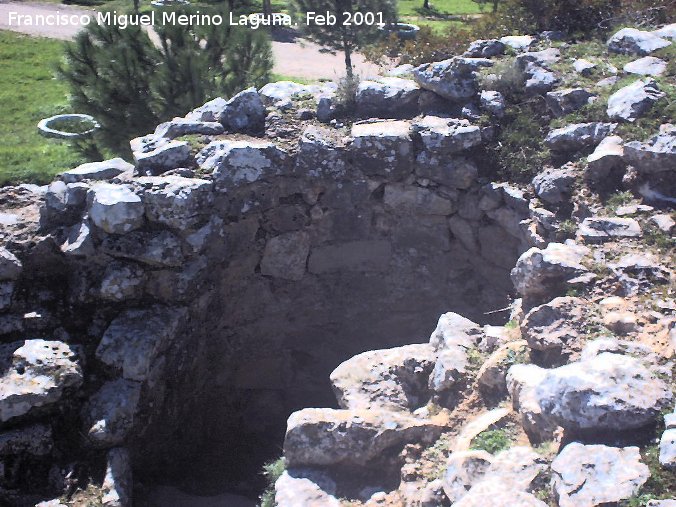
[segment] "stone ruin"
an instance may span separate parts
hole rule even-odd
[[[278,505],[338,505],[335,497],[320,488],[325,467],[338,466],[341,476],[373,474],[374,465],[411,443],[431,445],[449,425],[430,412],[429,401],[451,408],[462,398],[458,386],[478,376],[482,391],[503,396],[509,390],[528,435],[546,441],[557,426],[593,429],[606,411],[580,416],[570,407],[550,417],[541,412],[564,395],[555,390],[533,401],[532,379],[569,375],[567,360],[601,357],[547,329],[552,312],[567,321],[585,301],[560,301],[553,310],[537,306],[598,282],[587,261],[594,257],[589,247],[560,240],[559,217],[551,208],[569,197],[571,182],[560,174],[533,182],[534,188],[494,182],[484,147],[493,141],[494,129],[472,124],[473,97],[499,122],[501,97],[477,89],[477,70],[492,64],[488,58],[461,57],[416,69],[416,81],[392,77],[361,84],[356,109],[364,119],[348,123],[335,120],[335,85],[311,87],[283,82],[243,91],[228,101],[217,99],[131,142],[135,165],[119,159],[90,163],[65,172],[47,187],[13,186],[0,191],[3,247],[0,253],[0,327],[4,372],[0,382],[0,498],[11,505],[30,505],[71,491],[86,478],[99,486],[103,506],[131,505],[131,468],[137,484],[173,482],[191,491],[254,491],[260,486],[254,479],[263,461],[278,456],[286,428],[285,456],[288,466],[316,471],[284,476],[278,484]],[[579,232],[587,244],[639,237],[640,224],[588,217]],[[643,409],[618,416],[614,429],[649,425],[672,397],[664,384],[651,383],[653,396]],[[612,134],[612,123],[550,133],[549,144],[592,148]],[[510,343],[504,326],[511,314],[521,325],[537,363],[508,371],[504,358],[523,351],[524,342]],[[653,144],[634,143],[635,165],[640,168],[673,133],[666,129]],[[414,488],[404,505],[441,505],[436,489]],[[637,364],[611,358],[613,371],[635,371]],[[510,505],[531,505],[531,495],[521,488]],[[467,373],[475,348],[482,358],[483,369]],[[653,269],[661,283],[671,278],[668,267]],[[538,54],[525,62],[547,74]],[[314,479],[310,491],[293,481]],[[601,154],[608,167],[618,156]],[[515,288],[524,301],[514,306]]]

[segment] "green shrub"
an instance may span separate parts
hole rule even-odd
[[[338,81],[335,97],[335,103],[338,109],[338,113],[341,115],[349,115],[355,112],[356,106],[356,96],[360,81],[359,77],[356,75],[346,75]]]
[[[266,488],[260,497],[260,507],[275,507],[275,483],[284,472],[286,468],[285,459],[282,457],[263,465],[262,475],[265,477],[267,484]]]
[[[496,429],[494,430],[488,430],[481,433],[472,440],[471,449],[480,450],[484,450],[492,454],[494,454],[500,451],[507,449],[511,446],[512,441],[506,429]]]

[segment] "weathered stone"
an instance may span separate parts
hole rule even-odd
[[[462,120],[432,116],[426,116],[413,124],[413,128],[419,135],[423,143],[425,150],[431,154],[444,156],[460,152],[478,145],[482,143],[480,128],[471,124],[466,120]]]
[[[216,120],[221,122],[225,129],[231,132],[251,132],[255,133],[264,131],[266,111],[260,95],[255,88],[251,87],[240,92],[234,96],[223,105],[223,108]]]
[[[310,242],[309,235],[305,232],[300,231],[296,232],[291,232],[274,237],[267,242],[261,262],[261,274],[291,280],[299,280],[303,278],[306,270],[306,264],[310,248]]]
[[[483,329],[479,325],[464,317],[454,312],[449,312],[440,316],[436,327],[430,337],[429,343],[437,350],[457,346],[461,346],[465,348],[471,348],[480,342],[483,335]]]
[[[622,120],[632,122],[645,114],[653,105],[657,101],[665,96],[664,92],[660,91],[657,82],[651,78],[647,78],[635,82],[622,88],[609,97],[608,102],[607,113],[610,118],[616,120]]]
[[[69,228],[68,228],[65,240],[60,246],[61,251],[66,255],[70,255],[78,257],[84,257],[92,255],[95,253],[95,247],[88,221],[84,221]]]
[[[430,344],[415,344],[390,349],[369,351],[357,355],[339,365],[331,374],[330,378],[340,407],[345,409],[362,410],[377,408],[399,411],[413,411],[428,402],[427,381],[435,361],[435,354]]]
[[[454,503],[454,507],[484,507],[489,504],[492,507],[513,507],[518,505],[520,507],[547,507],[547,504],[540,500],[530,493],[519,491],[490,490],[486,491],[471,491],[458,502]]]
[[[28,414],[35,409],[54,404],[61,399],[66,389],[78,387],[82,382],[83,376],[76,352],[68,345],[62,342],[39,339],[31,339],[2,345],[0,361],[3,366],[3,374],[0,380],[0,423]]]
[[[61,173],[60,178],[66,183],[73,183],[85,180],[109,180],[125,172],[133,172],[134,166],[119,158],[114,158],[100,162],[85,163],[73,169]]]
[[[482,90],[480,96],[480,104],[482,109],[499,118],[503,117],[505,112],[505,99],[501,92]]]
[[[132,477],[132,469],[131,460],[127,448],[114,448],[109,451],[107,455],[106,466],[106,472],[101,489],[103,493],[101,500],[103,507],[132,507],[132,497],[133,484]]]
[[[316,274],[339,271],[387,271],[392,253],[392,247],[388,241],[380,240],[364,240],[314,248],[311,252],[308,264],[308,272]]]
[[[615,129],[616,124],[606,123],[595,122],[591,123],[572,124],[558,129],[551,130],[545,138],[545,144],[555,151],[575,151],[596,146]]]
[[[552,482],[560,507],[591,507],[615,503],[632,497],[646,481],[650,474],[647,466],[640,462],[641,456],[637,447],[616,448],[603,445],[585,445],[575,442],[567,445],[554,460],[551,466],[553,474]]]
[[[307,86],[291,81],[279,81],[266,84],[259,91],[260,96],[265,104],[275,104],[288,101],[296,97],[310,93],[309,89]]]
[[[523,69],[523,71],[525,78],[524,89],[527,93],[532,95],[539,94],[545,94],[554,88],[560,81],[556,73],[548,69],[542,64],[535,62],[528,62]]]
[[[98,360],[115,369],[121,371],[124,379],[139,381],[145,381],[149,376],[158,359],[168,348],[173,342],[185,316],[185,310],[181,309],[159,306],[155,306],[145,310],[127,310],[114,319],[106,330],[96,350],[96,356]]]
[[[676,171],[676,126],[669,124],[665,124],[660,127],[659,133],[651,138],[646,142],[633,141],[625,144],[624,149],[625,160],[640,172],[646,174],[652,174],[669,171]]]
[[[558,62],[560,59],[560,50],[557,48],[548,48],[543,50],[521,53],[516,58],[516,62],[521,68],[525,68],[528,63],[534,63],[538,65],[544,66]]]
[[[568,281],[588,271],[580,262],[590,254],[590,250],[583,246],[571,244],[550,243],[544,250],[534,247],[522,254],[511,273],[512,280],[517,291],[525,298],[537,298],[551,296],[561,292],[565,292],[565,285]]]
[[[488,58],[500,55],[505,52],[505,43],[495,39],[485,40],[480,39],[472,42],[463,56],[476,58],[477,57]]]
[[[381,118],[389,118],[404,117],[417,114],[420,89],[417,83],[411,80],[394,77],[387,77],[372,81],[360,81],[356,94],[357,113],[362,116],[375,116]]]
[[[609,51],[617,53],[630,54],[647,55],[659,49],[669,46],[670,42],[652,33],[643,31],[633,28],[623,28],[617,32],[608,40],[607,44]]]
[[[203,170],[212,170],[215,189],[221,191],[231,190],[237,186],[260,181],[281,173],[285,168],[288,158],[287,153],[271,142],[265,141],[229,141],[213,141],[198,153],[196,161]]]
[[[288,466],[364,465],[383,454],[387,449],[400,448],[407,444],[420,443],[430,443],[437,439],[445,427],[430,420],[419,419],[386,411],[372,410],[340,410],[316,408],[308,408],[294,413],[289,417],[284,445],[284,455]]]
[[[469,188],[477,179],[479,171],[477,166],[471,159],[461,156],[433,155],[426,151],[422,151],[416,158],[416,167],[415,172],[419,177],[426,178],[448,187],[463,189]]]
[[[185,119],[194,121],[207,122],[219,122],[224,108],[227,101],[221,97],[217,97],[192,111],[185,116]]]
[[[601,242],[618,238],[627,238],[640,237],[642,233],[641,227],[637,221],[631,218],[595,217],[588,217],[580,225],[577,232],[588,243]]]
[[[181,118],[175,118],[170,121],[162,123],[157,126],[153,135],[168,139],[172,139],[186,135],[218,135],[224,133],[224,128],[220,123],[213,121],[200,121]]]
[[[510,366],[516,362],[521,358],[525,359],[528,355],[528,343],[524,340],[516,340],[502,345],[494,352],[489,357],[482,365],[477,374],[477,383],[485,397],[500,398],[507,393],[506,377]]]
[[[53,448],[53,443],[52,430],[50,426],[43,424],[36,424],[26,427],[7,431],[0,433],[0,456],[17,455],[27,454],[37,456],[43,456],[49,454]]]
[[[569,88],[546,93],[546,103],[553,115],[557,117],[564,116],[573,112],[590,103],[593,99],[596,96],[583,88]]]
[[[526,50],[535,43],[535,38],[529,35],[524,35],[520,36],[505,36],[499,39],[502,43],[518,51],[524,51]]]
[[[468,493],[474,483],[485,476],[493,460],[493,456],[487,452],[482,450],[465,451],[455,452],[450,455],[447,463],[447,467],[442,479],[443,488],[447,497],[454,505]]]
[[[576,59],[573,63],[573,67],[576,72],[583,76],[590,76],[594,70],[597,66],[596,64],[585,59]]]
[[[133,428],[134,418],[138,410],[141,388],[141,383],[129,380],[118,379],[106,383],[90,398],[87,405],[83,410],[84,431],[92,445],[96,447],[111,447],[122,444]]]
[[[212,183],[208,180],[193,178],[185,178],[177,176],[167,176],[163,177],[146,177],[138,179],[138,183],[145,188],[143,195],[143,200],[145,207],[145,214],[149,221],[159,223],[183,231],[193,228],[206,220],[213,202]]]
[[[321,473],[314,471],[311,472],[307,471],[294,469],[296,470],[286,470],[275,483],[275,505],[278,507],[294,507],[305,506],[328,507],[340,507],[341,503],[334,495],[336,486],[334,482],[329,478],[324,476],[318,477]]]
[[[458,239],[467,250],[473,253],[477,253],[479,250],[479,245],[476,233],[477,225],[473,224],[457,215],[454,215],[449,218],[449,227],[454,237]]]
[[[102,242],[100,250],[113,257],[133,260],[156,267],[177,267],[182,265],[184,260],[180,239],[169,231],[160,231],[159,233],[136,231],[122,236],[109,236]]]
[[[575,175],[568,169],[564,167],[559,169],[547,168],[535,176],[532,181],[536,194],[544,201],[551,204],[558,204],[567,201],[571,195],[573,185],[575,181]]]
[[[440,393],[452,389],[461,382],[466,379],[467,369],[469,362],[467,350],[461,346],[454,346],[440,350],[432,372],[429,376],[429,388],[436,393]]]
[[[491,60],[480,58],[473,58],[455,57],[450,59],[423,65],[413,70],[414,78],[421,88],[432,91],[449,100],[460,100],[473,97],[477,92],[476,78],[474,74],[479,67],[492,65]]]
[[[90,218],[96,226],[111,234],[124,234],[140,227],[143,223],[144,210],[141,198],[125,186],[105,183],[100,183],[93,186],[90,193],[88,209]]]
[[[647,56],[626,64],[623,68],[624,71],[628,73],[651,76],[658,76],[664,73],[667,67],[667,62],[655,57]]]
[[[383,200],[384,204],[399,213],[412,213],[418,215],[439,215],[446,216],[452,214],[456,208],[453,202],[439,195],[432,190],[421,187],[393,183],[386,185]]]
[[[136,169],[139,174],[159,174],[168,170],[177,168],[189,162],[191,155],[190,147],[187,141],[171,141],[147,152],[135,151],[133,153],[136,164]]]
[[[519,364],[509,368],[506,380],[507,388],[512,400],[512,408],[521,416],[521,424],[531,441],[540,442],[553,439],[554,433],[558,426],[543,410],[539,404],[536,392],[540,382],[544,381],[547,371],[533,364]]]
[[[336,178],[346,175],[346,163],[344,153],[344,144],[335,129],[323,128],[310,125],[304,130],[299,142],[299,151],[296,158],[295,172],[302,177],[325,177]]]
[[[573,297],[557,297],[548,303],[535,307],[528,312],[521,324],[521,330],[530,347],[536,350],[546,351],[553,350],[559,353],[568,355],[574,352],[580,352],[588,320],[589,303],[584,299]]]
[[[534,388],[527,393],[540,408],[542,415],[566,429],[575,430],[627,430],[641,427],[654,421],[660,411],[671,401],[672,395],[667,385],[655,376],[638,360],[632,357],[604,352],[592,358],[545,371],[528,381]],[[516,365],[510,369],[510,373],[526,367],[531,374],[535,371],[533,365]]]
[[[671,234],[676,226],[676,222],[670,215],[666,214],[657,214],[650,217],[650,221],[656,225],[659,230],[667,234]]]
[[[676,429],[668,429],[662,433],[659,446],[659,462],[664,467],[672,469],[676,468]]]
[[[596,182],[602,182],[610,173],[612,169],[622,166],[624,153],[623,142],[622,138],[618,136],[608,136],[602,140],[600,144],[595,149],[593,153],[588,156],[587,161],[587,166],[585,172],[585,176],[589,179]]]
[[[22,264],[17,257],[5,248],[0,245],[0,281],[15,280],[22,274]]]
[[[350,147],[350,151],[354,158],[355,164],[360,166],[365,174],[376,176],[384,176],[394,179],[401,179],[411,173],[413,164],[413,141],[411,135],[411,127],[409,122],[401,121],[383,121],[385,122],[359,123],[353,125],[351,133],[353,141]]]

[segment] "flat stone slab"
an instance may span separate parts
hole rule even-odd
[[[60,178],[66,183],[73,183],[85,180],[106,180],[111,179],[125,172],[133,171],[134,167],[132,164],[128,163],[121,158],[115,158],[99,162],[85,163],[73,169],[61,173]]]
[[[640,225],[636,220],[630,218],[588,217],[580,225],[576,233],[588,242],[600,242],[620,238],[633,238],[642,236],[642,231]]]

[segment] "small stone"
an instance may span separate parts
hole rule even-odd
[[[482,90],[480,96],[480,104],[483,109],[499,118],[503,117],[505,113],[505,101],[504,97],[500,92],[492,91]]]
[[[670,215],[666,214],[657,214],[650,217],[650,221],[654,223],[658,228],[661,231],[667,234],[671,234],[674,229],[676,222]]]
[[[652,33],[643,31],[633,28],[623,28],[617,32],[608,40],[607,44],[609,51],[617,53],[630,54],[646,55],[670,45],[670,42]]]
[[[529,47],[535,43],[535,38],[526,34],[521,36],[505,36],[499,39],[502,43],[518,51],[526,51]]]
[[[615,129],[616,124],[606,123],[594,122],[592,123],[573,124],[561,128],[555,129],[550,131],[545,139],[545,144],[555,151],[575,151],[596,146]]]
[[[217,122],[198,121],[181,118],[174,118],[173,120],[162,123],[156,128],[153,135],[169,139],[173,139],[177,137],[188,135],[218,135],[224,132],[223,126]]]
[[[139,174],[159,174],[185,165],[191,157],[191,150],[187,141],[171,141],[146,152],[134,151],[133,155],[136,162],[136,169]]]
[[[546,103],[552,113],[558,117],[567,115],[577,110],[590,103],[596,96],[590,92],[582,88],[569,88],[546,93]]]
[[[603,321],[604,326],[606,327],[614,333],[620,335],[625,335],[636,331],[637,323],[636,316],[630,312],[614,311],[616,312],[609,312],[604,316]]]
[[[587,161],[587,166],[585,172],[585,176],[589,179],[596,182],[602,182],[610,173],[615,168],[622,167],[624,154],[623,141],[621,137],[617,136],[608,136],[602,140],[600,144],[595,149],[593,153],[588,156]]]
[[[15,280],[22,274],[22,264],[17,257],[4,247],[0,246],[0,281]]]
[[[504,54],[506,48],[504,43],[496,39],[484,40],[480,40],[472,41],[467,51],[462,55],[466,57],[477,57],[488,58]]]
[[[556,169],[552,168],[547,168],[535,176],[532,181],[536,193],[542,200],[551,204],[558,204],[567,201],[570,197],[573,185],[575,181],[575,175],[569,170],[565,168]]]
[[[596,64],[585,59],[576,59],[573,63],[573,67],[576,72],[583,76],[590,76],[594,70],[597,66]]]
[[[356,94],[357,113],[363,117],[393,118],[410,116],[418,113],[418,100],[420,93],[420,86],[413,80],[390,77],[384,77],[374,81],[360,81]]]
[[[665,96],[664,92],[660,91],[659,86],[653,78],[648,78],[643,80],[639,80],[629,85],[622,88],[609,97],[608,102],[607,113],[610,118],[616,120],[622,120],[632,122],[644,115],[653,105],[656,102]]]

